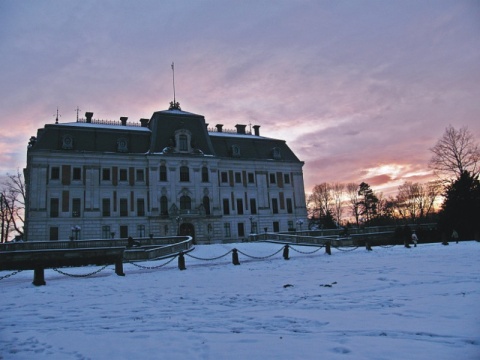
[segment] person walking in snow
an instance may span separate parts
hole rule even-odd
[[[415,232],[414,230],[411,236],[412,242],[414,243],[414,247],[416,247],[417,246],[418,238]]]
[[[452,241],[455,241],[458,245],[458,234],[456,230],[454,229],[451,236]]]

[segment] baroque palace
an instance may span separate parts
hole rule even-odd
[[[27,196],[25,230],[25,241],[36,241],[77,239],[140,238],[152,236],[191,235],[197,243],[244,241],[250,233],[275,232],[293,230],[298,220],[307,217],[302,168],[304,163],[300,161],[283,140],[260,136],[260,126],[235,125],[237,131],[227,131],[221,123],[210,129],[203,116],[182,111],[178,103],[172,102],[168,110],[155,112],[150,119],[142,119],[137,123],[129,123],[124,116],[118,122],[95,120],[91,112],[85,113],[85,118],[69,123],[46,124],[29,143],[25,173]]]

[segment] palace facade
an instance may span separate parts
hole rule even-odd
[[[91,112],[85,113],[85,118],[69,123],[46,124],[29,143],[25,181],[27,193],[25,236],[26,241],[115,238],[182,235],[191,235],[197,243],[243,241],[252,233],[288,231],[295,229],[297,220],[307,218],[302,168],[304,163],[300,161],[283,140],[260,136],[260,126],[235,125],[236,131],[226,131],[221,123],[210,129],[203,116],[182,111],[178,103],[172,103],[168,110],[155,112],[150,119],[140,119],[139,123],[129,123],[124,116],[118,122],[95,120]]]

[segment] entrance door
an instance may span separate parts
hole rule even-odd
[[[179,234],[181,236],[191,236],[194,242],[195,242],[195,232],[193,224],[189,223],[183,223],[180,225]]]

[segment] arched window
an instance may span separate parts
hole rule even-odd
[[[191,198],[188,196],[184,195],[180,197],[180,210],[191,210]]]
[[[168,215],[168,200],[166,196],[162,196],[160,199],[160,211],[161,215]]]
[[[181,166],[180,169],[180,181],[183,182],[188,182],[189,180],[189,168],[186,166]]]
[[[205,210],[205,214],[208,215],[210,215],[210,201],[208,196],[204,196],[203,198],[203,202],[202,203]]]
[[[208,168],[206,167],[202,167],[202,182],[208,182],[209,180]]]

